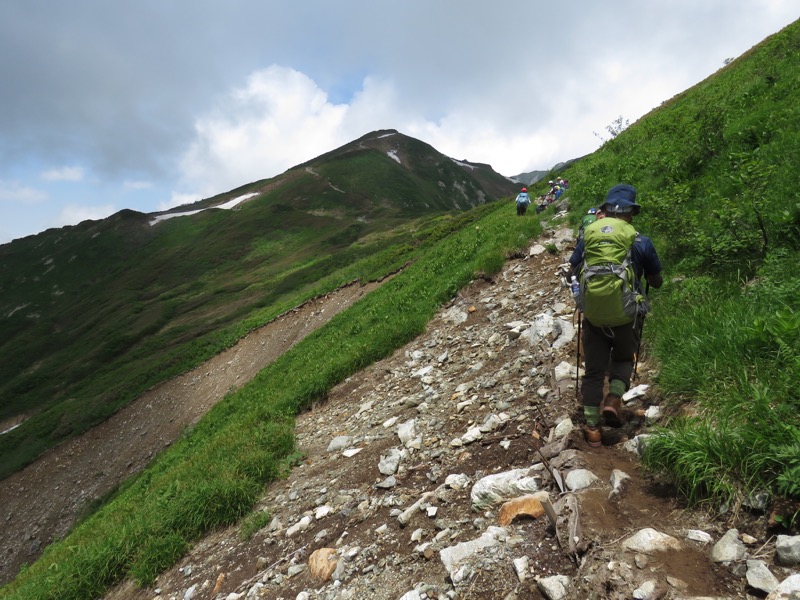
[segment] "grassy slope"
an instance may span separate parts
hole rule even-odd
[[[670,477],[690,501],[725,503],[737,509],[759,491],[772,497],[800,501],[800,320],[796,307],[800,292],[800,204],[796,198],[800,183],[800,25],[797,21],[702,83],[665,103],[568,171],[575,201],[581,209],[600,203],[606,189],[623,180],[637,186],[644,209],[635,222],[639,230],[653,237],[665,263],[667,284],[656,293],[655,310],[645,329],[661,368],[658,381],[661,391],[684,415],[650,445],[644,461],[653,469]],[[797,503],[784,514],[787,524],[797,507]]]
[[[237,520],[255,503],[264,484],[279,475],[293,455],[293,415],[347,376],[396,349],[420,333],[439,306],[478,273],[496,273],[510,254],[520,251],[539,230],[536,219],[517,219],[508,203],[481,206],[430,231],[419,249],[418,259],[390,281],[293,348],[242,389],[222,400],[190,433],[159,457],[156,463],[127,485],[113,500],[63,540],[49,547],[41,559],[0,592],[4,598],[87,598],[99,596],[105,588],[127,575],[147,582],[181,555],[190,543],[208,529]],[[333,345],[339,350],[335,353],[328,352]]]
[[[184,209],[195,209],[255,192],[261,193],[235,210],[213,210],[166,220],[151,228],[147,216],[126,210],[110,218],[33,236],[0,247],[0,309],[7,317],[0,320],[0,421],[21,414],[34,415],[21,426],[0,438],[0,478],[15,471],[49,447],[96,424],[160,381],[188,370],[231,345],[243,335],[308,298],[357,279],[364,281],[385,276],[415,256],[415,246],[441,218],[447,218],[465,202],[461,189],[468,189],[469,206],[484,197],[471,174],[425,144],[398,134],[384,136],[369,134],[359,141],[273,179],[256,182]],[[387,148],[403,157],[402,165],[387,154]]]
[[[688,498],[743,501],[751,491],[763,490],[795,500],[800,499],[800,429],[796,383],[800,374],[797,305],[800,257],[797,132],[800,64],[800,25],[794,24],[696,87],[666,103],[566,171],[576,220],[586,207],[598,204],[608,188],[622,180],[638,186],[645,209],[636,226],[654,238],[666,265],[668,283],[658,293],[645,334],[660,365],[659,388],[676,406],[692,401],[696,416],[680,418],[648,447],[645,459],[651,467],[672,477]],[[523,243],[535,230],[519,230],[534,221],[510,218],[506,207],[476,223],[454,222],[435,231],[411,268],[299,345],[245,388],[216,407],[200,425],[110,503],[0,592],[3,598],[89,598],[128,573],[145,582],[180,555],[187,543],[207,528],[235,520],[249,509],[264,483],[277,476],[292,451],[292,415],[339,380],[415,336],[435,310],[477,271],[498,269],[506,251]],[[332,358],[323,349],[334,340],[344,345]],[[209,471],[219,474],[212,483],[200,475]]]

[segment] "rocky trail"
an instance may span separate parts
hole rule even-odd
[[[264,525],[246,540],[239,526],[218,530],[198,542],[185,558],[144,590],[127,581],[109,593],[105,600],[378,599],[653,599],[788,598],[798,590],[798,566],[779,566],[800,559],[797,539],[771,536],[761,513],[734,523],[680,506],[669,489],[643,472],[638,457],[649,427],[659,419],[659,400],[646,359],[640,362],[637,388],[625,404],[626,426],[619,430],[604,429],[602,448],[590,448],[583,440],[575,391],[577,331],[571,297],[558,272],[575,242],[570,230],[548,230],[525,258],[509,260],[496,278],[476,280],[438,313],[421,336],[388,357],[355,374],[329,392],[327,399],[297,417],[297,448],[303,459],[286,478],[268,486],[256,510],[265,511]],[[543,248],[550,243],[559,250],[552,255]]]

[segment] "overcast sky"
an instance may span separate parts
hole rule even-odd
[[[609,134],[605,128],[620,116],[631,122],[723,67],[725,59],[736,57],[800,17],[797,0],[491,0],[69,0],[0,0],[0,244],[47,229],[105,217],[127,207],[147,214],[224,192],[255,180],[271,177],[374,130],[392,128],[424,141],[452,158],[488,163],[507,177],[593,152]]]

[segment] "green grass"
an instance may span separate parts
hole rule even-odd
[[[423,213],[426,204],[439,202],[422,177],[400,176],[386,183],[394,161],[383,156],[358,154],[359,140],[349,148],[362,168],[352,169],[335,153],[323,176],[308,176],[306,165],[323,171],[322,162],[299,166],[281,184],[292,194],[276,196],[262,218],[255,211],[235,227],[217,213],[168,226],[181,246],[148,237],[148,229],[116,228],[112,219],[99,244],[85,245],[97,228],[85,227],[71,248],[51,237],[40,241],[35,264],[7,260],[15,272],[2,274],[9,293],[8,311],[31,301],[42,307],[53,302],[51,281],[20,294],[29,275],[44,276],[43,257],[55,257],[61,289],[93,290],[99,274],[69,259],[75,252],[102,262],[107,255],[127,266],[124,253],[134,242],[147,250],[148,272],[114,268],[114,294],[97,298],[88,317],[78,309],[23,323],[10,318],[0,323],[0,345],[7,333],[24,342],[19,352],[62,341],[59,331],[76,333],[70,350],[138,358],[134,362],[70,364],[62,357],[48,357],[36,368],[5,347],[9,368],[0,385],[61,401],[62,408],[26,425],[44,437],[79,427],[68,420],[67,400],[76,389],[85,414],[101,414],[154,381],[194,365],[299,300],[353,279],[370,280],[409,264],[401,273],[286,353],[243,388],[218,403],[201,422],[64,539],[0,591],[0,598],[27,599],[96,597],[126,575],[147,583],[208,528],[234,523],[249,513],[266,483],[280,476],[293,453],[293,416],[351,374],[418,336],[438,307],[478,274],[490,275],[538,233],[537,218],[518,219],[506,204],[486,205],[459,215],[432,214],[396,231],[371,229],[349,246],[354,231],[337,230],[330,212],[341,189],[358,184],[374,191],[354,199],[353,219],[367,211],[389,221]],[[672,481],[688,502],[743,507],[755,492],[800,504],[800,319],[797,312],[800,282],[800,23],[795,23],[705,81],[670,100],[560,174],[570,180],[571,223],[602,201],[608,188],[622,181],[637,186],[643,210],[634,225],[654,239],[665,267],[665,286],[653,294],[653,309],[645,327],[645,349],[659,369],[655,388],[674,417],[649,441],[643,459],[648,469]],[[281,242],[302,249],[304,223],[324,230],[329,248],[342,243],[341,252],[304,251],[276,269],[272,261],[258,261]],[[147,332],[161,323],[164,340],[115,334],[122,326]],[[235,261],[227,264],[218,257],[234,232],[241,237]],[[85,389],[58,386],[73,370],[92,380]],[[440,172],[422,159],[423,145],[415,145],[408,164],[421,161],[420,173]],[[223,318],[216,302],[226,296],[243,305]],[[277,214],[285,225],[282,235],[264,236]],[[124,389],[114,386],[122,364],[131,372]],[[13,431],[1,443],[32,443],[38,438],[13,437]],[[114,326],[100,337],[96,329],[109,318]],[[544,184],[530,185],[532,196],[542,195]],[[136,216],[121,213],[117,221],[129,224]],[[246,258],[247,269],[225,270]],[[157,285],[145,285],[147,276],[157,276]],[[311,216],[305,208],[324,211]]]
[[[61,541],[49,546],[43,556],[0,592],[0,598],[76,600],[101,595],[102,591],[128,575],[144,585],[179,558],[191,542],[214,527],[235,523],[249,513],[266,484],[280,476],[294,452],[293,417],[346,377],[388,354],[420,334],[437,309],[479,273],[495,275],[509,255],[519,253],[540,230],[538,220],[513,218],[505,203],[484,206],[450,220],[441,221],[420,246],[417,260],[392,279],[289,350],[238,391],[224,398],[190,431],[141,474],[125,484],[115,497]]]
[[[797,300],[800,295],[800,205],[797,199],[800,175],[800,22],[796,22],[703,82],[663,104],[566,171],[574,210],[570,219],[575,226],[588,207],[599,205],[610,186],[623,181],[637,186],[643,210],[634,223],[638,230],[653,237],[664,265],[666,285],[654,293],[654,310],[645,327],[645,344],[659,368],[657,390],[678,417],[665,425],[648,445],[643,461],[651,470],[671,480],[690,503],[741,506],[753,493],[762,492],[800,507],[799,463],[800,415],[800,321]]]
[[[210,210],[149,225],[148,217],[128,209],[101,221],[86,221],[76,226],[51,230],[0,247],[0,364],[0,422],[22,415],[30,418],[10,433],[0,437],[0,479],[16,471],[50,447],[84,431],[119,410],[154,385],[189,370],[233,344],[251,330],[312,297],[357,280],[363,283],[384,277],[415,257],[430,231],[465,208],[457,201],[462,187],[471,190],[470,203],[507,194],[516,186],[495,174],[491,189],[480,190],[474,175],[482,170],[464,170],[430,147],[403,135],[370,135],[272,179],[252,183],[189,207],[198,208],[256,191],[261,194],[232,210]],[[400,149],[407,164],[401,165],[386,155],[386,144]]]

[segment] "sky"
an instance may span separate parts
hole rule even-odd
[[[377,129],[394,129],[428,143],[454,159],[487,163],[506,177],[551,166],[592,152],[610,137],[607,129],[618,117],[630,123],[722,68],[725,64],[800,17],[797,0],[493,0],[69,0],[0,0],[0,244],[48,229],[106,217],[125,208],[151,214],[274,176]]]

